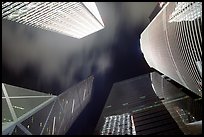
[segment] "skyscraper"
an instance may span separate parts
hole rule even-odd
[[[149,66],[157,70],[193,92],[194,93],[202,97],[202,59],[201,61],[202,52],[201,48],[202,42],[201,27],[202,29],[202,2],[171,2],[166,4],[141,34],[141,40],[140,38],[141,45],[141,49],[147,62]]]
[[[189,135],[195,135],[202,134],[202,98],[197,95],[193,94],[188,94],[192,92],[189,92],[184,88],[167,77],[156,72],[152,72],[154,73],[150,73],[151,83],[152,81],[152,87],[157,96],[159,97],[164,105],[176,122],[181,130],[182,130],[184,134]]]
[[[79,83],[80,84],[75,85],[62,93],[58,96],[56,96],[44,93],[31,90],[5,84],[2,83],[2,134],[5,135],[9,134],[10,135],[61,135],[65,134],[79,115],[89,102],[91,98],[92,92],[92,86],[94,77],[91,76],[86,79]]]
[[[158,97],[155,93],[151,85],[151,80],[149,74],[145,74],[140,76],[119,82],[115,83],[114,84],[111,90],[99,120],[94,134],[106,135],[110,134],[117,135],[126,135],[124,134],[131,135],[151,135],[155,134],[157,135],[161,134],[166,135],[173,134],[171,135],[183,134],[174,120],[166,108]]]
[[[104,28],[104,24],[97,8],[95,2],[2,2],[2,18],[5,19],[32,26],[34,27],[43,29],[56,32],[77,38],[82,38]]]

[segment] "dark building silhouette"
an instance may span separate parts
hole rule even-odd
[[[152,87],[152,83],[150,78],[150,74],[146,74],[137,77],[120,82],[114,84],[112,88],[101,115],[96,128],[95,134],[119,134],[123,135],[127,134],[132,135],[130,134],[143,135],[155,135],[153,134],[160,135],[158,134],[167,135],[171,134],[174,135],[178,135],[183,134],[165,106],[163,105],[161,99],[155,93]],[[125,122],[123,123],[130,126],[124,126],[117,120],[120,119]],[[117,116],[121,118],[115,118],[113,118]],[[117,122],[118,126],[121,128],[117,128]],[[112,116],[111,120],[108,119]],[[108,126],[113,125],[115,126]]]

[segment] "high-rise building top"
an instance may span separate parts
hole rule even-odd
[[[97,8],[95,2],[2,2],[2,18],[5,19],[32,26],[34,27],[52,31],[67,35],[73,37],[78,38],[82,38],[104,28],[104,24]]]
[[[62,93],[58,96],[22,88],[2,83],[2,135],[63,135],[67,132],[81,112],[85,108],[89,102],[91,98],[92,92],[92,86],[94,77],[92,75],[86,79],[70,88]]]
[[[202,52],[201,48],[202,42],[202,36],[201,32],[202,24],[202,3],[198,2],[184,2],[180,3],[174,2],[167,3],[150,23],[142,33],[140,41],[141,43],[141,49],[147,62],[149,66],[153,68],[177,82],[193,92],[194,93],[202,97],[202,70],[202,58],[201,60]]]

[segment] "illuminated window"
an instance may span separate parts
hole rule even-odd
[[[43,123],[41,121],[40,126],[41,127],[42,127]]]
[[[32,124],[34,120],[33,117],[31,118],[32,122]]]
[[[124,106],[128,105],[128,103],[123,103],[125,104],[121,104]]]
[[[73,99],[72,108],[72,114],[74,111],[75,99]]]
[[[85,99],[86,89],[84,89],[83,100]]]
[[[96,6],[95,2],[15,2],[9,3],[11,2],[6,2],[2,4],[2,18],[38,28],[39,28],[56,32],[77,38],[82,38],[104,28],[104,25],[100,15]]]
[[[17,106],[13,106],[13,108],[21,110],[25,110],[23,109],[25,108]]]
[[[146,98],[146,96],[141,96],[140,99],[142,99]]]

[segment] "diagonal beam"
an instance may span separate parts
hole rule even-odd
[[[5,96],[9,109],[13,119],[15,122],[17,119],[17,117],[13,108],[10,100],[7,92],[5,87],[3,83],[2,84],[2,90]]]

